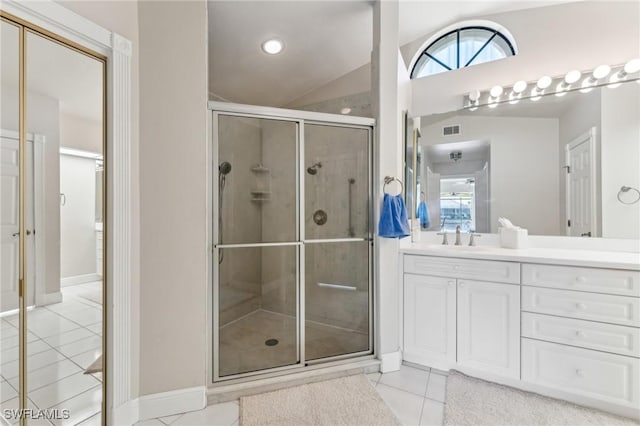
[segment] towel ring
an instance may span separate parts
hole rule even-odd
[[[622,186],[619,191],[617,195],[618,200],[622,203],[628,205],[634,204],[639,202],[640,200],[640,191],[637,189],[632,187],[626,186]],[[637,198],[635,198],[635,200],[628,202],[622,200],[621,195],[624,193],[630,192],[628,191],[633,191],[637,194]]]
[[[383,192],[386,193],[386,186],[391,183],[391,182],[396,181],[400,184],[400,192],[398,195],[403,193],[403,189],[404,189],[403,183],[400,179],[390,176],[386,176],[384,179]]]

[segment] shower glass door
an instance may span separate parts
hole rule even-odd
[[[298,268],[299,257],[297,195],[298,123],[293,121],[214,114],[214,122],[217,127],[218,146],[217,171],[218,176],[214,204],[219,215],[214,227],[217,237],[217,257],[213,262],[218,278],[217,292],[214,296],[218,334],[215,342],[218,346],[216,376],[222,377],[293,365],[300,363],[299,339]]]
[[[213,240],[215,244],[212,261],[213,277],[213,381],[222,380],[256,374],[260,372],[295,368],[330,359],[371,353],[371,260],[370,203],[371,185],[370,166],[371,126],[330,124],[298,118],[277,118],[291,111],[277,111],[277,117],[252,113],[252,107],[236,108],[244,112],[213,112],[214,153],[213,158]]]
[[[346,127],[334,125],[305,123],[304,130],[304,248],[304,272],[305,361],[310,361],[369,352],[371,348],[371,309],[370,250],[371,246],[370,223],[370,128]]]

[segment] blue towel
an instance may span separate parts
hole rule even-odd
[[[383,202],[378,229],[378,233],[380,237],[389,238],[402,238],[410,235],[410,231],[405,204],[401,194],[395,195],[385,194],[384,195]]]
[[[428,209],[426,203],[423,201],[421,201],[418,206],[417,215],[420,221],[421,228],[426,229],[430,227],[430,222]]]

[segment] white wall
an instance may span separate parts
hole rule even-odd
[[[487,89],[497,84],[510,85],[519,80],[533,81],[544,75],[562,75],[572,69],[589,70],[601,64],[619,64],[638,56],[640,49],[640,2],[601,1],[597,2],[578,2],[478,17],[495,22],[507,28],[515,38],[519,51],[517,56],[413,80],[413,112],[416,116],[456,110],[462,107],[464,95],[475,89]],[[428,34],[423,38],[411,44],[411,49],[403,49],[406,59],[432,34]]]
[[[95,160],[67,155],[60,155],[60,192],[65,194],[65,205],[60,207],[60,229],[61,233],[60,244],[61,277],[65,278],[96,273],[96,241],[95,218],[95,188],[96,164]]]
[[[140,375],[140,394],[149,394],[204,385],[206,380],[207,332],[207,192],[207,18],[206,1],[186,1],[138,2],[140,34],[140,95],[141,103],[140,126],[140,180],[141,220]]]
[[[630,186],[640,190],[640,85],[633,83],[625,84],[625,89],[604,90],[602,94],[602,139],[601,154],[602,160],[602,209],[603,237],[612,238],[640,238],[640,202],[632,205],[624,205],[616,199],[621,186]],[[628,193],[624,199],[628,200],[637,194]]]
[[[95,153],[103,153],[103,131],[101,122],[70,114],[60,113],[60,142],[61,146]]]
[[[429,145],[477,140],[488,140],[490,144],[490,218],[489,223],[491,232],[497,232],[497,218],[504,215],[517,225],[527,228],[532,235],[558,235],[560,231],[558,219],[559,211],[558,184],[559,165],[558,150],[558,119],[473,116],[455,116],[428,126],[422,126],[422,142]],[[442,126],[460,123],[462,131],[460,135],[442,137]]]

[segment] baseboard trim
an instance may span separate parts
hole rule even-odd
[[[102,280],[102,276],[95,273],[91,274],[78,275],[69,277],[61,278],[60,283],[61,281],[61,287],[64,287],[93,282]]]
[[[113,425],[132,425],[140,421],[179,414],[192,411],[200,410],[206,407],[206,387],[201,386],[142,396],[118,407],[114,412]]]
[[[62,302],[63,297],[61,292],[56,292],[54,293],[36,294],[36,306],[43,306]]]
[[[384,354],[380,354],[379,358],[381,362],[380,369],[381,372],[384,373],[400,370],[402,363],[402,354],[401,350],[396,352],[388,353]]]

